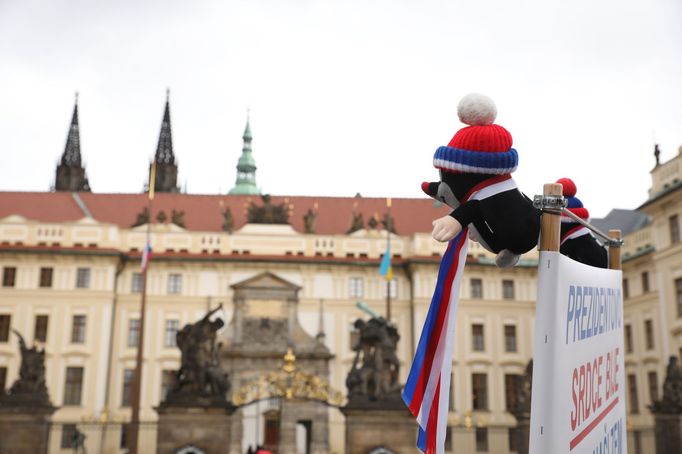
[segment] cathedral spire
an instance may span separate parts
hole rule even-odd
[[[238,161],[237,168],[237,177],[235,185],[229,192],[229,194],[260,194],[260,190],[257,188],[255,174],[257,167],[253,157],[251,145],[252,137],[250,126],[249,116],[247,114],[247,121],[243,136],[243,144],[242,153]]]
[[[60,162],[56,170],[55,186],[55,190],[60,191],[90,191],[89,183],[82,162],[80,146],[79,124],[78,113],[78,94],[76,91],[74,108],[66,142],[65,149],[61,157]]]
[[[170,90],[166,89],[166,100],[159,138],[155,155],[154,160],[156,164],[156,178],[154,188],[156,192],[178,192],[177,179],[178,168],[173,151],[171,122],[170,115],[169,98]]]

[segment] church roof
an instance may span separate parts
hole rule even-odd
[[[122,228],[130,228],[148,203],[147,194],[97,194],[86,192],[73,193],[63,192],[0,192],[0,219],[12,215],[19,215],[31,220],[48,223],[74,222],[88,216],[88,211],[94,220],[117,225]],[[386,210],[386,198],[293,196],[271,196],[272,205],[286,204],[289,209],[289,221],[294,230],[303,233],[305,229],[303,216],[310,210],[315,211],[314,233],[320,235],[346,234],[351,226],[354,214],[362,214],[366,229],[371,218],[376,219],[379,229]],[[184,211],[185,229],[193,231],[222,231],[223,211],[230,208],[236,231],[247,222],[247,208],[252,202],[259,206],[263,204],[260,196],[248,195],[203,195],[172,193],[157,193],[153,202],[152,219],[156,219],[158,213],[163,210],[169,219],[172,210]],[[395,229],[398,235],[409,235],[419,232],[430,232],[432,220],[447,213],[447,207],[437,206],[432,199],[392,198],[391,216],[395,219]]]

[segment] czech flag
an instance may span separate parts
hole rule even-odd
[[[141,259],[141,271],[144,273],[146,270],[148,263],[151,258],[151,248],[149,240],[148,240],[143,251]]]

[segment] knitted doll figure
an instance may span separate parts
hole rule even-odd
[[[540,211],[534,207],[531,200],[519,191],[511,175],[518,167],[518,153],[512,146],[512,136],[505,128],[494,123],[497,112],[495,104],[492,99],[484,95],[473,93],[463,97],[458,106],[459,120],[468,125],[457,132],[447,146],[440,146],[434,154],[434,166],[440,170],[441,182],[422,183],[422,189],[428,195],[455,209],[449,215],[433,220],[433,239],[443,242],[449,241],[468,224],[471,238],[477,241],[486,249],[496,254],[496,265],[501,268],[512,267],[518,262],[520,255],[537,246],[540,228]]]
[[[561,221],[560,252],[574,260],[587,265],[602,268],[608,268],[608,257],[606,249],[600,245],[588,229],[567,215],[562,214]],[[556,181],[563,185],[563,194],[567,199],[567,209],[571,212],[585,221],[589,221],[589,213],[582,203],[575,195],[577,191],[575,183],[570,178],[562,178]]]

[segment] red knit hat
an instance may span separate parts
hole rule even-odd
[[[580,200],[575,195],[577,191],[575,183],[570,178],[561,178],[555,182],[563,185],[563,196],[567,198],[567,209],[580,218],[585,220],[589,220],[589,213]],[[565,214],[562,214],[561,219],[562,222],[577,222]]]
[[[493,124],[497,113],[496,107],[492,99],[484,95],[473,93],[463,97],[458,106],[458,114],[460,121],[470,126],[458,130],[447,146],[439,147],[434,156],[434,166],[443,170],[453,172],[491,174],[507,174],[516,170],[518,163],[518,155],[515,149],[511,148],[513,142],[511,134],[502,126]]]

